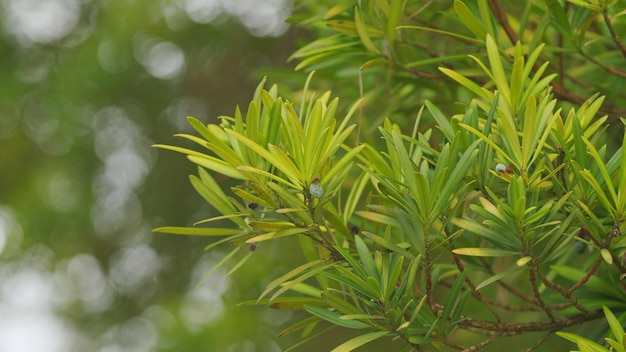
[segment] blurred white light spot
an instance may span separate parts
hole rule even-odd
[[[187,116],[192,116],[201,120],[205,119],[208,114],[208,109],[206,103],[203,101],[194,97],[188,96],[185,96],[173,99],[165,110],[160,114],[159,118],[167,121],[169,125],[167,132],[174,130],[181,132],[191,132],[193,129],[188,122]]]
[[[23,236],[22,227],[18,223],[10,207],[0,205],[0,256],[5,253],[19,249]]]
[[[197,332],[205,326],[219,317],[224,309],[221,297],[227,289],[229,285],[229,280],[226,276],[225,271],[218,269],[200,285],[196,286],[201,279],[217,262],[208,256],[204,256],[195,267],[192,273],[190,284],[193,288],[188,292],[180,309],[180,314],[184,317],[184,322],[189,330],[193,332]]]
[[[171,42],[163,40],[155,36],[143,32],[139,32],[133,36],[133,50],[136,60],[143,65],[147,72],[153,76],[160,79],[170,79],[175,78],[181,74],[184,70],[186,65],[186,61],[184,53],[178,46]]]
[[[110,274],[111,279],[115,288],[124,293],[131,293],[138,290],[150,280],[154,281],[156,275],[160,269],[160,261],[156,252],[149,245],[141,244],[133,247],[120,249],[112,258],[112,262]]]
[[[50,284],[50,279],[45,274],[34,269],[23,269],[4,280],[2,287],[2,301],[18,309],[46,310],[50,307],[52,288]]]
[[[82,302],[87,311],[97,312],[106,310],[111,305],[113,299],[113,295],[98,261],[93,256],[86,254],[79,254],[71,259],[67,265],[66,274],[71,288],[73,292]]]
[[[208,23],[214,20],[221,12],[220,1],[202,0],[186,0],[183,5],[184,8],[190,18],[194,21],[198,23]]]
[[[181,49],[171,42],[162,42],[151,48],[147,61],[144,64],[148,72],[153,76],[162,79],[170,79],[179,75],[183,70],[185,66],[185,57]]]
[[[104,162],[100,171],[93,180],[92,187],[97,197],[91,209],[92,224],[98,236],[110,236],[123,227],[141,226],[142,206],[134,191],[142,184],[152,164],[155,151],[149,148],[150,142],[141,132],[135,122],[129,118],[126,110],[116,106],[111,106],[98,111],[93,118],[93,129],[96,134],[94,141],[95,154]]]
[[[75,334],[69,326],[59,318],[49,314],[39,312],[17,311],[2,309],[0,312],[0,351],[7,351],[32,352],[63,352],[72,350],[72,339],[69,337]]]
[[[284,21],[290,15],[291,7],[291,1],[285,0],[240,0],[236,1],[226,0],[183,0],[184,2],[181,7],[186,11],[188,16],[194,21],[200,23],[207,23],[220,20],[222,14],[226,14],[237,17],[248,30],[253,35],[261,37],[268,36],[280,36],[288,29],[289,25]]]
[[[80,14],[78,2],[74,0],[4,0],[5,12],[5,26],[6,30],[13,33],[18,39],[41,43],[48,43],[62,38],[71,32],[77,24]]]
[[[5,262],[0,268],[0,351],[38,352],[36,351],[57,352],[76,350],[75,345],[80,338],[77,331],[65,321],[55,314],[54,298],[55,294],[52,277],[46,268],[50,265],[51,257],[51,252],[47,247],[35,245],[29,252],[22,255],[20,262]]]
[[[134,317],[123,323],[115,326],[107,331],[102,337],[102,342],[105,346],[98,351],[101,352],[120,352],[124,351],[143,352],[153,351],[157,342],[157,332],[153,323],[149,320],[143,317]]]

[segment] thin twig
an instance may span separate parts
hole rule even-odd
[[[489,5],[491,9],[499,23],[503,28],[509,39],[513,44],[518,41],[518,37],[508,21],[506,13],[499,5],[498,1],[494,0],[489,0]]]
[[[500,338],[502,334],[497,334],[492,336],[491,336],[480,343],[476,345],[470,347],[463,350],[463,352],[473,352],[482,350],[485,346],[494,342]]]
[[[476,286],[470,278],[466,274],[465,280],[466,284],[470,287],[470,292],[478,301],[482,302],[496,319],[497,321],[501,321],[501,318],[497,312],[493,308],[489,302],[476,288]],[[452,255],[456,265],[460,272],[465,271],[464,265],[456,253],[452,253]]]
[[[527,349],[522,352],[531,352],[538,348],[547,340],[554,335],[554,331],[549,331],[545,336],[540,339],[535,343]]]
[[[624,57],[625,59],[626,57],[626,46],[623,44],[611,22],[611,20],[608,14],[608,8],[605,7],[601,12],[603,17],[604,21],[608,28],[612,38]]]
[[[529,281],[531,285],[534,295],[535,299],[537,303],[542,309],[550,319],[551,321],[555,321],[556,319],[552,312],[547,306],[541,297],[541,294],[537,286],[537,278],[536,276],[538,271],[536,264],[531,261],[528,263],[529,269]]]
[[[478,320],[464,316],[457,325],[461,328],[491,336],[495,335],[508,336],[513,336],[529,332],[550,331],[558,331],[564,328],[576,325],[582,323],[602,318],[605,314],[599,310],[597,311],[589,311],[571,316],[558,319],[548,322],[512,323],[495,322]]]

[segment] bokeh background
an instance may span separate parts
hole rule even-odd
[[[185,116],[192,115],[205,122],[216,121],[216,116],[232,114],[237,103],[246,106],[256,85],[268,72],[277,77],[294,68],[286,60],[308,33],[284,23],[292,8],[291,0],[0,0],[0,351],[238,351],[281,351],[297,342],[298,336],[276,337],[294,318],[293,313],[252,306],[236,306],[239,302],[255,299],[269,280],[278,276],[300,260],[286,242],[259,247],[257,256],[230,278],[221,269],[197,287],[198,280],[225,255],[219,250],[204,252],[209,239],[151,233],[152,228],[165,225],[184,226],[211,216],[211,210],[189,185],[187,176],[196,170],[182,155],[150,147],[154,143],[181,143],[173,134],[190,132]],[[324,339],[314,346],[316,350],[326,350]]]

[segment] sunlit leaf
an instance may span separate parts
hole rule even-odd
[[[341,314],[332,311],[327,308],[309,305],[305,305],[304,308],[306,311],[316,316],[333,324],[344,327],[352,329],[363,329],[371,326],[370,325],[360,321],[354,320],[344,320],[340,318]]]
[[[488,257],[504,257],[515,256],[521,254],[518,252],[512,251],[493,248],[458,248],[451,251],[456,254],[469,256]]]
[[[372,332],[357,336],[347,341],[333,349],[331,352],[347,352],[352,351],[359,347],[368,343],[384,336],[389,333],[385,331],[378,331],[376,332]]]
[[[226,228],[212,228],[190,227],[179,227],[167,226],[153,229],[154,232],[173,234],[183,235],[204,236],[224,236],[241,234],[246,233],[240,229]]]

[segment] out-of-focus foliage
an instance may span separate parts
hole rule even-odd
[[[254,302],[283,310],[302,310],[310,314],[280,334],[301,336],[304,346],[332,330],[342,335],[333,351],[350,351],[378,341],[402,350],[501,350],[512,345],[528,351],[563,349],[572,340],[584,351],[622,348],[625,303],[626,193],[623,116],[626,99],[621,87],[626,80],[626,49],[623,44],[625,3],[621,1],[536,1],[504,7],[497,1],[412,2],[393,0],[331,2],[301,1],[290,21],[311,29],[317,36],[292,54],[297,70],[316,70],[301,90],[258,87],[249,106],[208,125],[189,119],[196,133],[179,135],[198,144],[195,148],[158,145],[184,154],[199,167],[190,183],[219,214],[191,226],[159,227],[156,231],[187,235],[221,236],[217,243],[236,245],[214,270],[226,267],[235,272],[254,259],[256,250],[277,241],[297,240],[306,262],[276,277]],[[325,89],[330,86],[357,103],[341,105]],[[217,176],[238,180],[235,185],[221,185]],[[603,318],[608,324],[591,325]],[[226,219],[231,226],[216,225]],[[240,254],[242,247],[253,253]]]
[[[208,240],[152,234],[152,227],[168,224],[191,224],[214,213],[187,184],[185,174],[195,171],[184,160],[149,147],[155,141],[171,141],[171,130],[190,131],[185,117],[193,115],[207,123],[250,97],[266,67],[278,72],[295,48],[296,32],[284,23],[292,4],[280,1],[198,1],[4,0],[0,2],[0,208],[0,351],[240,351],[247,350],[280,351],[272,330],[281,330],[287,316],[248,307],[234,308],[235,303],[254,298],[267,282],[262,280],[233,281],[221,270],[196,289],[197,282],[223,256],[219,251],[204,253]],[[265,246],[255,265],[242,268],[239,278],[277,274],[300,259],[276,246]]]

